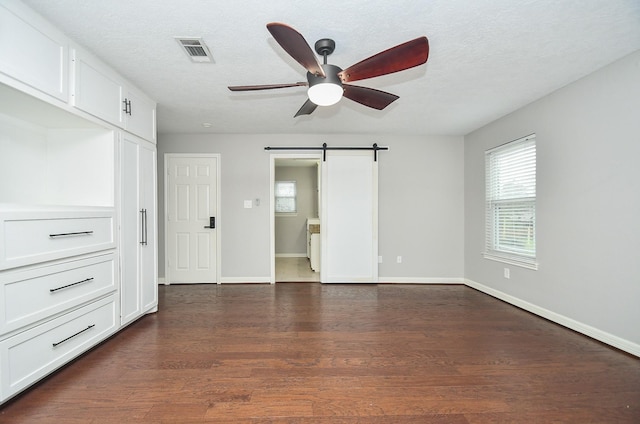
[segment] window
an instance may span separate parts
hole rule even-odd
[[[275,181],[275,213],[287,213],[291,214],[297,212],[296,191],[296,181]]]
[[[486,175],[486,235],[485,258],[497,260],[537,270],[536,253],[536,142],[534,134],[487,151],[485,155]]]

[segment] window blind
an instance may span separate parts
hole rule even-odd
[[[501,260],[519,265],[536,268],[536,241],[535,234],[536,212],[536,145],[535,134],[514,141],[485,152],[486,176],[486,234],[485,257]]]
[[[296,185],[296,181],[275,181],[275,213],[296,213],[297,209],[296,198],[297,194]]]

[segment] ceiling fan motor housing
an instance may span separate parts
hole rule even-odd
[[[342,87],[342,82],[338,75],[342,70],[340,67],[334,65],[328,64],[322,64],[321,67],[325,73],[326,77],[318,76],[307,71],[307,78],[309,83],[309,87],[322,83],[329,83],[338,85]]]

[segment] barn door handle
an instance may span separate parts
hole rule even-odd
[[[215,229],[215,217],[210,217],[209,222],[209,226],[205,226],[204,228]]]

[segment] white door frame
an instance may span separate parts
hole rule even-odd
[[[311,153],[307,154],[295,153],[271,153],[270,158],[270,196],[269,200],[270,220],[270,254],[271,262],[270,283],[274,285],[276,281],[275,270],[275,206],[274,201],[275,193],[274,189],[275,183],[275,163],[276,159],[312,159],[322,161],[322,153]],[[319,211],[322,205],[318,205]],[[317,184],[321,184],[319,180]]]
[[[217,209],[216,222],[216,229],[217,233],[216,240],[216,280],[217,284],[221,284],[221,241],[222,231],[220,231],[220,226],[222,222],[221,213],[221,206],[220,202],[221,196],[221,155],[217,153],[213,154],[195,153],[165,153],[164,156],[164,243],[164,258],[165,280],[169,272],[167,259],[168,249],[168,222],[167,218],[168,204],[168,166],[169,158],[183,158],[187,157],[198,158],[217,158],[216,175],[216,205]],[[168,280],[166,284],[170,283]]]

